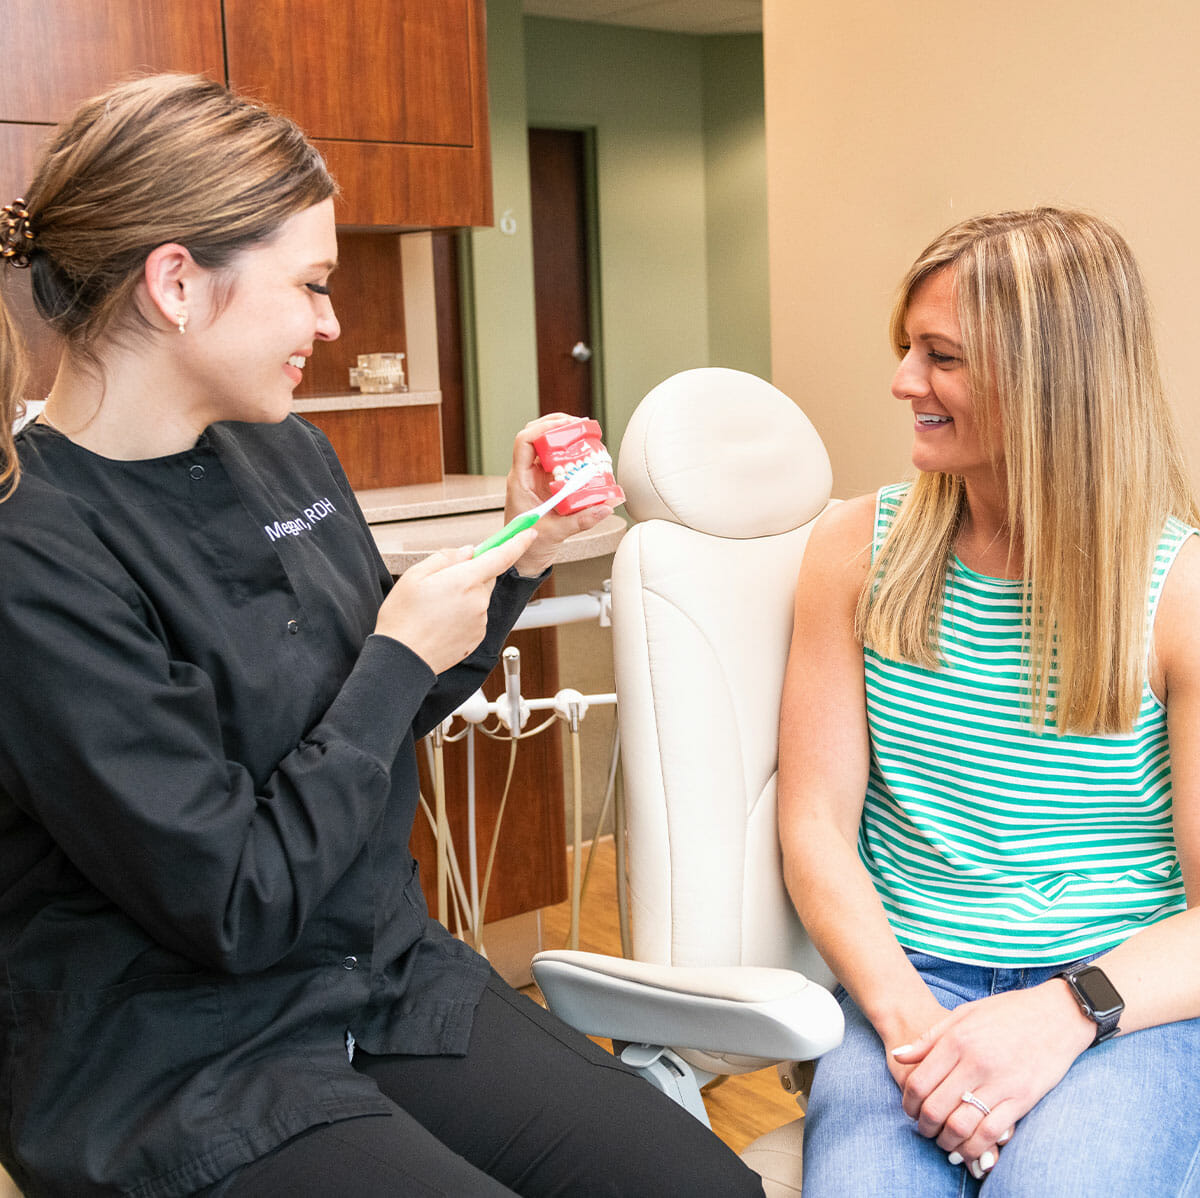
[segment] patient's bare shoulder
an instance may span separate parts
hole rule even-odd
[[[813,529],[805,554],[803,573],[820,574],[828,584],[837,581],[842,585],[856,588],[862,585],[869,569],[876,510],[876,495],[866,494],[832,505],[823,512]]]

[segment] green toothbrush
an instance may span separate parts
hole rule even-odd
[[[473,558],[507,541],[520,532],[532,526],[543,516],[569,496],[582,488],[597,473],[598,467],[594,464],[578,468],[555,494],[538,506],[516,517],[505,525],[502,529],[479,544],[473,552]]]

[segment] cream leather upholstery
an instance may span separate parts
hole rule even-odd
[[[810,1059],[841,1042],[842,1016],[827,989],[830,973],[805,936],[783,886],[775,798],[779,704],[789,643],[795,579],[812,523],[830,501],[831,470],[821,439],[799,408],[772,385],[743,372],[708,367],[676,374],[647,394],[630,421],[618,458],[618,478],[635,522],[618,549],[612,576],[614,651],[629,847],[629,893],[637,971],[588,959],[589,954],[539,953],[533,970],[553,1010],[591,1034],[672,1046],[702,1077],[760,1067],[768,1059]],[[766,1136],[745,1155],[768,1179],[768,1196],[799,1193],[798,1126]]]
[[[776,825],[775,790],[779,704],[790,637],[795,580],[812,523],[829,502],[832,475],[826,451],[809,421],[794,403],[765,381],[733,370],[706,368],[676,374],[649,393],[632,417],[619,454],[619,479],[637,525],[623,538],[613,570],[614,653],[628,810],[633,955],[640,960],[683,965],[726,963],[787,966],[826,981],[829,972],[810,947],[784,889]]]

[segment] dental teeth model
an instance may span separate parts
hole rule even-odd
[[[543,469],[550,473],[552,493],[561,490],[570,478],[581,470],[590,469],[594,471],[587,483],[564,498],[554,509],[559,515],[568,515],[597,504],[604,503],[614,507],[623,502],[625,497],[622,489],[616,484],[611,457],[603,445],[601,428],[595,420],[583,418],[556,426],[533,442],[533,448]]]
[[[363,394],[374,393],[404,392],[408,390],[405,378],[404,363],[405,355],[402,351],[357,355],[357,366],[349,368],[349,383],[352,388],[358,388]]]

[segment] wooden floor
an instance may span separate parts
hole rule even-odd
[[[770,1069],[730,1078],[710,1088],[704,1095],[713,1131],[734,1150],[739,1151],[760,1135],[796,1118],[799,1113],[795,1100],[782,1089],[775,1070]],[[582,904],[580,926],[580,949],[621,955],[615,882],[615,850],[611,836],[598,841],[593,867]],[[544,910],[543,915],[543,939],[545,948],[566,947],[570,921],[570,902]],[[534,986],[526,991],[541,1001]]]

